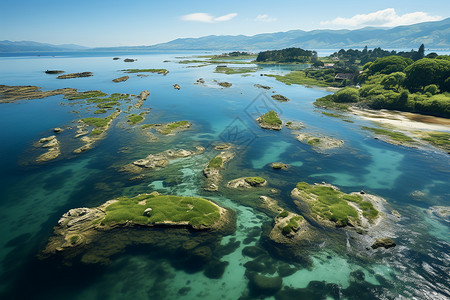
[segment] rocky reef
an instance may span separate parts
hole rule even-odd
[[[142,129],[153,129],[157,132],[164,135],[173,135],[179,132],[189,129],[192,125],[193,124],[187,121],[174,121],[176,122],[172,122],[164,124],[146,124],[141,126]]]
[[[299,133],[296,138],[299,141],[306,144],[310,145],[315,150],[319,152],[331,149],[336,148],[342,147],[344,145],[344,141],[342,140],[335,139],[330,137],[315,135],[307,133]]]
[[[122,171],[137,174],[141,173],[146,170],[151,170],[159,168],[164,168],[169,164],[171,160],[178,158],[185,158],[189,157],[203,153],[205,149],[201,146],[195,147],[195,151],[187,150],[183,149],[175,150],[170,149],[156,154],[151,154],[146,157],[142,159],[137,160],[132,163],[126,165],[119,170]]]
[[[54,233],[40,256],[41,259],[59,255],[67,262],[78,257],[83,263],[108,263],[110,256],[122,251],[129,245],[148,244],[163,248],[194,251],[204,251],[208,249],[200,249],[202,240],[220,239],[220,236],[233,233],[235,229],[235,220],[234,213],[204,198],[169,195],[164,195],[155,192],[148,194],[141,194],[135,197],[121,197],[110,200],[97,207],[91,208],[79,208],[71,209],[61,217],[54,229]],[[209,248],[208,253],[212,252]]]
[[[235,157],[235,153],[231,151],[222,151],[221,153],[209,161],[209,162],[205,167],[203,171],[203,175],[205,176],[206,180],[206,185],[203,189],[210,191],[218,191],[218,185],[222,179],[220,172],[222,168],[223,169],[225,164],[229,161]]]
[[[267,86],[259,84],[254,84],[254,87],[260,88],[268,90],[272,88],[269,86]]]
[[[45,73],[48,74],[60,74],[65,72],[66,71],[58,70],[46,70]]]
[[[98,141],[104,139],[108,130],[111,126],[114,119],[120,115],[120,110],[115,110],[110,116],[103,118],[87,118],[81,119],[77,122],[79,123],[77,127],[78,128],[76,137],[84,136],[80,140],[85,144],[72,152],[78,154],[93,148],[94,144]],[[89,127],[93,127],[88,137],[87,135],[89,132],[86,128]]]
[[[37,157],[36,162],[39,163],[47,162],[56,158],[61,154],[59,141],[57,140],[56,136],[53,135],[45,138],[41,138],[37,144],[37,146],[42,148],[46,148],[47,150],[46,152]]]
[[[232,84],[228,82],[218,82],[218,84],[219,86],[227,88],[232,86]]]
[[[21,100],[25,100],[38,99],[45,98],[50,96],[59,95],[69,96],[77,94],[77,89],[68,88],[58,89],[50,91],[40,91],[41,87],[33,86],[14,86],[0,85],[0,103],[7,103],[16,101]]]
[[[267,181],[264,178],[260,177],[242,177],[230,181],[226,184],[228,188],[239,189],[248,189],[258,187],[262,187],[267,185]]]

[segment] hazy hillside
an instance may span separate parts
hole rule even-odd
[[[87,49],[87,47],[77,45],[69,44],[59,45],[55,45],[30,41],[16,41],[18,42],[5,40],[0,42],[0,52],[21,52],[34,51],[32,52],[39,51],[59,51],[80,50]]]

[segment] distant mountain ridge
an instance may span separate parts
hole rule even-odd
[[[0,52],[53,51],[69,51],[88,50],[92,51],[139,50],[244,50],[251,51],[279,49],[293,47],[298,47],[311,50],[324,49],[361,48],[367,46],[371,48],[380,47],[386,49],[417,49],[423,42],[427,49],[450,49],[450,17],[441,21],[427,22],[390,28],[376,28],[370,27],[354,30],[315,30],[311,31],[295,30],[284,32],[258,34],[253,36],[237,35],[229,35],[219,36],[213,35],[197,38],[181,38],[165,43],[148,46],[131,46],[91,48],[71,44],[63,45],[55,45],[26,41],[18,42],[0,41]]]
[[[28,52],[51,51],[75,51],[88,49],[90,48],[73,44],[51,45],[53,44],[42,43],[31,41],[13,41],[5,40],[0,42],[0,52]]]
[[[389,29],[375,28],[370,27],[354,30],[317,30],[309,31],[295,30],[284,32],[260,34],[252,36],[246,36],[242,35],[234,36],[209,36],[198,38],[188,38],[178,39],[165,43],[155,45],[148,47],[149,49],[172,50],[209,50],[232,49],[248,50],[279,49],[291,47],[300,47],[306,49],[329,49],[352,48],[362,48],[367,45],[370,49],[376,47],[402,49],[417,48],[421,43],[425,44],[426,48],[450,48],[450,17],[441,21],[420,23],[411,25],[394,27]]]

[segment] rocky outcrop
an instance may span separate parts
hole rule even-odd
[[[285,164],[281,162],[273,162],[275,163],[271,163],[270,165],[273,169],[280,170],[278,169],[285,170],[289,168],[289,165],[287,164]]]
[[[290,101],[290,99],[280,94],[276,94],[271,96],[274,100],[276,100],[280,102],[286,102]]]
[[[45,73],[48,74],[60,74],[65,72],[66,71],[58,70],[46,70]]]
[[[155,154],[151,154],[146,157],[142,159],[137,160],[130,164],[127,164],[119,170],[121,171],[138,174],[146,170],[151,170],[159,168],[164,168],[169,164],[171,160],[179,158],[185,158],[189,157],[203,153],[205,149],[201,146],[197,146],[194,151],[182,149],[176,150],[168,150]]]
[[[272,88],[269,86],[267,86],[259,84],[254,84],[255,87],[264,89],[268,90]]]
[[[119,60],[121,58],[117,57],[114,57],[113,60]]]
[[[35,86],[14,86],[0,85],[0,103],[7,103],[20,100],[25,100],[46,98],[47,97],[57,95],[62,95],[69,96],[77,94],[77,90],[70,88],[66,88],[49,91],[44,92],[40,90],[42,88]]]
[[[179,84],[175,84],[173,85],[174,89],[180,90],[180,88],[181,88]]]
[[[41,148],[47,148],[48,150],[44,153],[37,157],[36,162],[39,163],[47,162],[56,158],[61,154],[59,141],[57,140],[56,136],[53,135],[45,138],[41,138],[38,143]]]
[[[206,81],[202,78],[200,78],[194,83],[197,84],[204,84],[205,82]]]
[[[203,175],[205,176],[206,180],[206,185],[203,189],[210,191],[218,191],[218,185],[222,179],[220,172],[224,167],[227,162],[234,158],[235,153],[230,151],[224,151],[212,159],[210,161],[205,167],[203,171]]]
[[[172,122],[164,124],[149,124],[141,125],[142,129],[146,129],[148,128],[153,129],[157,132],[164,135],[174,135],[178,133],[179,132],[189,129],[192,125],[193,124],[187,121],[174,121],[176,122]]]
[[[135,60],[136,59],[131,59],[127,58],[123,60],[125,61],[123,62],[134,62]]]
[[[226,184],[228,188],[239,189],[248,189],[258,187],[262,187],[267,185],[267,181],[264,179],[260,177],[242,177],[230,181]]]
[[[218,84],[219,86],[227,88],[232,86],[232,84],[228,82],[218,82]]]
[[[56,133],[62,133],[60,132],[64,131],[64,129],[57,127],[52,130]]]
[[[144,102],[148,97],[150,94],[151,93],[147,90],[145,90],[141,92],[138,96],[138,100],[134,106],[136,108],[141,108],[143,104],[143,100]]]
[[[79,73],[72,73],[58,76],[57,79],[66,79],[75,78],[88,77],[93,76],[93,73],[91,72],[83,72]]]
[[[73,153],[78,154],[84,152],[93,148],[96,142],[105,138],[108,130],[111,126],[113,122],[120,114],[120,110],[115,110],[110,116],[106,118],[107,122],[105,126],[94,126],[88,137],[86,136],[89,132],[87,128],[90,126],[84,121],[82,119],[78,121],[78,126],[77,134],[75,138],[82,136],[81,140],[84,144],[84,145],[74,150]]]
[[[396,243],[390,238],[377,238],[376,240],[371,246],[372,249],[376,249],[382,247],[383,247],[386,249],[388,249],[396,246]]]
[[[125,81],[129,79],[129,76],[124,76],[117,78],[112,80],[112,81],[117,83],[120,82]]]
[[[335,139],[330,137],[314,135],[306,133],[301,133],[297,135],[296,139],[301,142],[310,145],[312,148],[318,152],[325,151],[330,149],[342,147],[344,145],[344,141],[342,140]]]
[[[305,127],[303,123],[299,121],[289,121],[285,123],[285,125],[288,129],[295,130],[299,130]]]

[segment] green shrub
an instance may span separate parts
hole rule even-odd
[[[208,168],[213,168],[213,169],[217,168],[221,168],[223,163],[223,161],[221,157],[216,157],[212,159],[211,159],[208,165]]]
[[[345,103],[358,102],[359,98],[359,93],[358,89],[354,88],[346,88],[339,91],[335,94],[334,101],[340,103]]]
[[[434,84],[431,84],[429,85],[424,88],[424,92],[427,93],[431,93],[429,94],[434,95],[438,93],[439,93],[439,91],[438,86]]]

